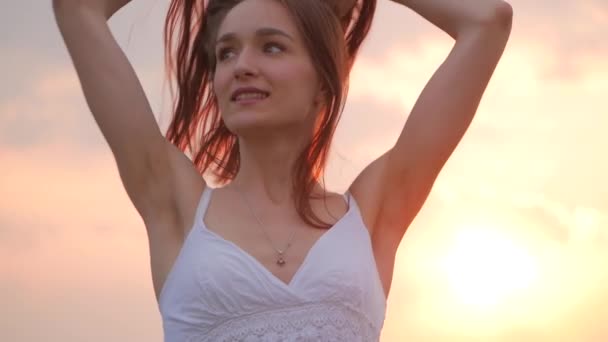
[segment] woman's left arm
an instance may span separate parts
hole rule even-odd
[[[414,105],[406,123],[391,153],[390,172],[410,174],[412,169],[422,172],[434,179],[467,130],[477,110],[482,97],[507,44],[511,30],[512,10],[509,4],[501,0],[390,0],[407,6],[454,38],[455,43],[449,55],[427,83]]]
[[[389,151],[366,167],[352,184],[350,190],[357,199],[367,216],[367,223],[373,231],[376,247],[390,253],[396,249],[404,233],[423,205],[431,190],[436,178],[467,130],[476,112],[482,96],[503,53],[511,32],[512,10],[509,4],[501,0],[391,0],[411,9],[444,31],[456,40],[449,55],[429,80],[416,102],[396,143]]]

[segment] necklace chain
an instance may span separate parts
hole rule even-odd
[[[247,200],[244,195],[239,189],[235,187],[236,190],[240,195],[247,206],[249,210],[254,217],[258,224],[260,229],[271,246],[278,254],[276,264],[282,267],[286,262],[284,258],[284,254],[289,248],[292,244],[293,239],[295,235],[295,228],[292,232],[284,249],[280,249],[275,246],[272,240],[264,228],[264,225],[255,213]]]

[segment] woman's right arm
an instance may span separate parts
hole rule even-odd
[[[176,152],[162,134],[140,83],[130,63],[111,33],[107,21],[113,14],[130,1],[128,0],[53,0],[53,9],[58,26],[76,70],[87,103],[105,139],[109,145],[116,161],[122,182],[133,204],[146,223],[161,219],[160,215],[167,215],[166,209],[174,209],[175,204],[174,191],[175,171],[172,167]]]

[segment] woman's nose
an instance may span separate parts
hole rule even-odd
[[[257,74],[257,69],[254,51],[251,51],[251,49],[243,49],[239,54],[236,58],[237,58],[234,68],[234,73],[235,77],[240,78],[248,76],[252,76]]]

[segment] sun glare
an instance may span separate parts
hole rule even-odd
[[[449,291],[453,293],[454,299],[468,308],[485,312],[499,309],[501,304],[518,295],[523,294],[535,284],[538,277],[538,265],[534,257],[528,253],[524,247],[519,245],[511,238],[497,230],[490,227],[468,227],[461,230],[444,256],[443,265]]]

